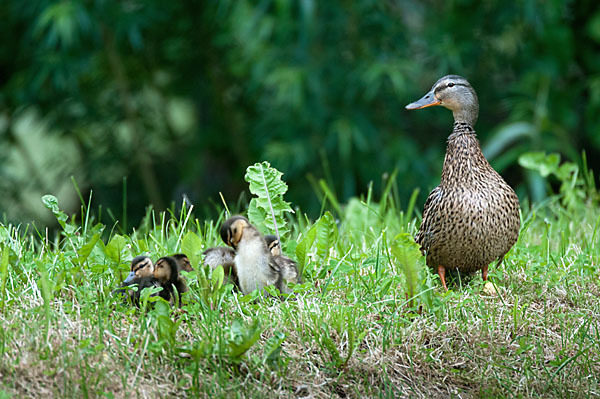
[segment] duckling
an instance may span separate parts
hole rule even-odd
[[[288,257],[282,254],[282,251],[279,239],[274,235],[265,235],[265,241],[274,260],[280,268],[283,280],[287,283],[291,282],[295,284],[299,282],[299,272],[297,263]]]
[[[149,257],[144,255],[134,257],[131,263],[131,270],[129,275],[124,281],[124,283],[128,283],[136,277],[140,278],[143,277],[148,277],[152,275],[154,268],[153,262]]]
[[[234,261],[236,253],[232,248],[226,247],[213,247],[203,251],[204,259],[204,264],[210,266],[212,271],[220,265],[224,268],[224,275],[230,279],[234,286],[239,287],[239,282],[237,277],[237,273],[235,269],[235,263]]]
[[[159,285],[153,276],[154,269],[154,265],[152,261],[148,256],[141,255],[134,258],[131,263],[131,271],[127,278],[123,282],[120,288],[112,291],[113,295],[127,294],[130,301],[137,305],[139,302],[141,291],[145,288]],[[137,291],[124,289],[132,285],[138,285]]]
[[[261,233],[243,216],[234,216],[224,222],[221,228],[220,233],[223,241],[235,249],[236,253],[234,261],[240,288],[243,294],[246,295],[257,289],[262,290],[265,286],[274,285],[283,293],[290,292],[284,281],[280,267],[273,258]]]
[[[189,259],[187,255],[179,253],[171,256],[176,262],[177,264],[178,272],[184,271],[189,272],[194,271],[194,268],[193,268]],[[181,274],[179,278],[182,278]]]
[[[447,290],[445,275],[446,269],[469,273],[481,270],[483,281],[487,280],[489,263],[498,259],[498,266],[517,240],[520,226],[519,201],[514,191],[492,167],[483,155],[473,127],[478,117],[479,105],[476,93],[467,80],[459,75],[448,75],[439,79],[428,93],[419,100],[406,106],[407,111],[440,105],[452,111],[454,118],[453,132],[449,135],[440,184],[431,192],[424,205],[422,222],[414,240],[419,244],[429,266],[437,269],[443,287]]]
[[[188,290],[186,283],[180,276],[179,271],[180,266],[176,257],[170,256],[166,256],[157,260],[157,261],[154,267],[153,277],[163,289],[159,294],[162,298],[170,302],[175,300],[175,289],[178,294],[178,303],[181,304],[181,295]]]

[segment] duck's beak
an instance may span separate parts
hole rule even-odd
[[[436,98],[433,91],[431,91],[417,101],[409,104],[405,107],[407,110],[411,110],[424,108],[432,106],[436,106],[441,104],[441,101]]]
[[[124,283],[129,283],[134,279],[136,275],[135,276],[135,272],[131,271],[127,278],[125,279]]]

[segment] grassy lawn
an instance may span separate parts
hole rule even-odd
[[[190,210],[166,214],[150,213],[138,230],[117,233],[119,227],[97,224],[86,205],[79,216],[69,219],[55,206],[54,211],[62,226],[57,236],[28,226],[0,226],[1,260],[0,397],[103,397],[114,398],[181,397],[341,397],[591,397],[600,395],[600,361],[599,208],[587,199],[565,205],[564,196],[552,197],[540,204],[523,206],[520,240],[499,267],[490,266],[490,278],[498,293],[484,291],[481,277],[455,276],[444,293],[437,278],[424,264],[411,241],[420,221],[410,210],[405,213],[389,191],[383,192],[381,203],[355,199],[342,206],[336,204],[317,221],[309,221],[297,212],[290,220],[283,250],[302,265],[304,282],[296,286],[294,298],[285,301],[254,295],[244,297],[199,266],[203,249],[221,244],[217,229],[225,216],[213,221],[196,220]],[[110,294],[127,275],[132,256],[148,252],[153,258],[178,252],[186,252],[197,269],[186,276],[190,288],[182,310],[171,309],[165,302],[147,298],[141,309],[126,306]]]

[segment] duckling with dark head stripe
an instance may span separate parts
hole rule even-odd
[[[181,257],[166,256],[158,259],[154,267],[153,277],[159,284],[162,288],[162,290],[159,294],[162,298],[168,301],[175,301],[175,289],[178,294],[178,303],[181,304],[181,295],[188,290],[187,286],[184,280],[180,277],[179,270],[181,266],[177,259],[181,260]]]
[[[273,259],[278,265],[281,271],[281,276],[285,284],[291,283],[297,284],[300,280],[299,272],[297,263],[283,254],[279,239],[274,235],[265,235],[265,240]]]
[[[131,263],[131,270],[129,275],[123,282],[120,288],[117,289],[112,292],[113,295],[126,295],[131,302],[138,305],[141,292],[144,288],[155,286],[159,286],[159,283],[153,278],[154,266],[152,260],[147,256],[141,255],[134,258]],[[126,290],[125,288],[133,285],[137,285],[137,290]]]

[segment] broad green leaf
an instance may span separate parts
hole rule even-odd
[[[201,256],[203,249],[203,244],[201,238],[195,233],[189,230],[184,236],[182,240],[181,247],[181,252],[187,255],[190,260],[191,264],[194,266],[199,264],[201,260]]]
[[[124,260],[124,250],[127,244],[127,240],[123,236],[116,234],[105,247],[105,252],[108,257],[113,261],[119,264],[123,258]]]
[[[547,155],[542,152],[530,152],[524,154],[519,157],[519,164],[523,167],[528,169],[537,171],[544,177],[556,172],[558,168],[560,161],[560,154],[554,153]]]
[[[101,234],[100,233],[96,233],[91,237],[89,241],[78,250],[78,261],[81,266],[87,259],[95,246],[99,240],[101,236]]]
[[[212,272],[211,280],[212,284],[212,289],[216,291],[223,285],[224,279],[224,271],[223,267],[219,264]]]
[[[232,324],[231,328],[232,338],[229,345],[230,349],[229,354],[233,361],[239,361],[244,354],[257,342],[263,330],[260,327],[258,319],[255,319],[252,325],[248,326],[239,320],[235,320]]]
[[[307,260],[307,255],[314,242],[316,238],[317,230],[315,226],[313,225],[304,236],[298,243],[295,251],[296,257],[303,270],[306,266]]]

